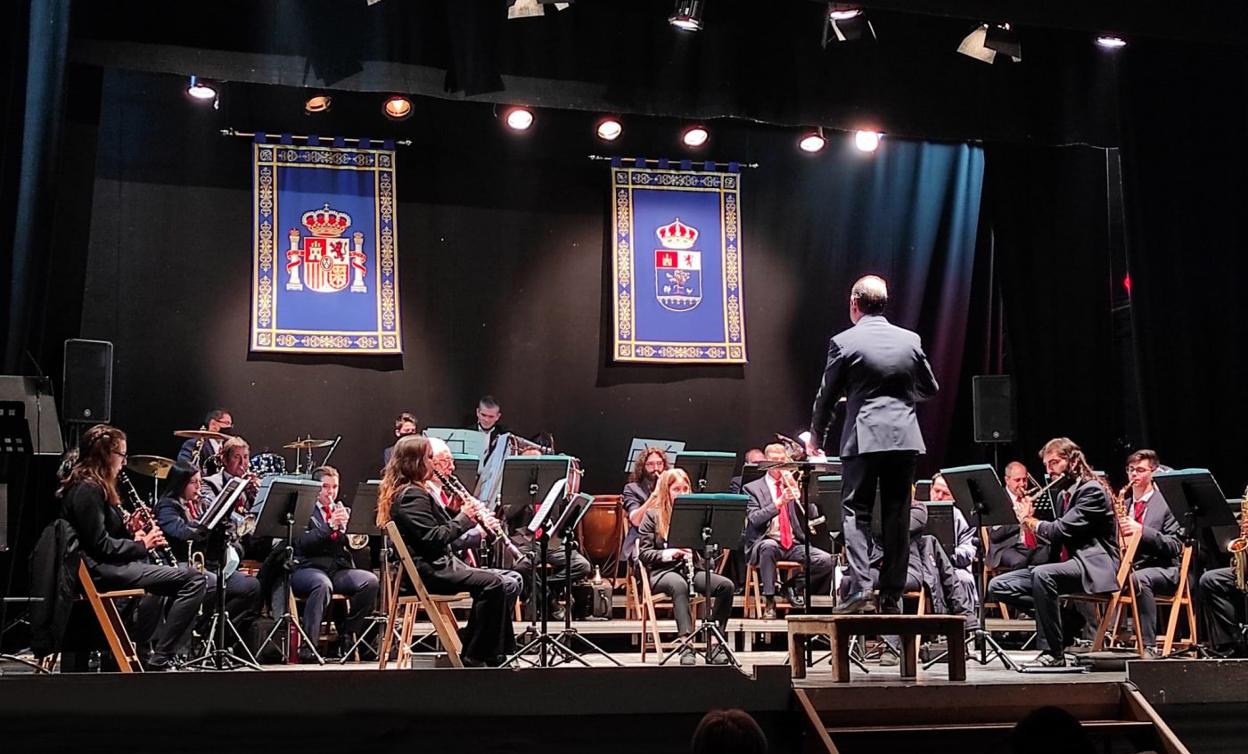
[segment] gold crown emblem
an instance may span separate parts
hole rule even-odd
[[[683,224],[677,217],[674,222],[658,228],[655,233],[661,244],[666,248],[680,250],[690,249],[694,245],[700,233],[696,228]]]
[[[351,218],[347,213],[332,209],[325,203],[322,209],[310,210],[302,215],[301,222],[314,236],[332,238],[341,236],[351,224]]]

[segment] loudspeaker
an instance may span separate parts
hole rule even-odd
[[[64,417],[66,422],[93,424],[111,421],[113,346],[112,342],[80,339],[71,339],[64,342],[63,392]]]
[[[0,482],[0,552],[4,552],[8,550],[8,490],[7,484]]]
[[[972,378],[974,441],[978,443],[997,443],[1012,442],[1015,438],[1015,413],[1012,395],[1012,378],[1008,375],[977,375]]]

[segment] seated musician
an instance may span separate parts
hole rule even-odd
[[[954,498],[943,475],[937,473],[932,480],[930,499],[935,502],[946,502],[952,505],[954,536],[954,551],[948,557],[955,571],[956,576],[974,605],[978,603],[978,591],[972,569],[978,548],[978,536],[974,529],[970,526],[961,510],[954,502]]]
[[[235,554],[226,558],[227,565],[232,559],[235,567],[241,559],[241,548],[223,536],[215,538],[209,536],[213,533],[196,523],[205,510],[200,504],[200,490],[201,474],[198,469],[184,462],[177,462],[166,477],[165,493],[156,504],[154,511],[157,522],[177,557],[189,563],[193,552],[202,555],[205,567],[204,574],[206,581],[205,612],[211,612],[216,603],[217,573],[217,560],[226,555],[225,548],[231,548]],[[226,610],[241,634],[259,616],[262,602],[260,581],[253,576],[235,570],[226,576]]]
[[[486,541],[485,532],[481,525],[477,524],[454,541],[451,545],[453,552],[471,565],[476,565],[472,551]],[[444,478],[454,477],[455,465],[453,454],[446,442],[438,438],[428,438],[432,453],[432,468]],[[443,486],[437,475],[432,475],[424,484],[431,496],[452,515],[458,514],[462,506],[462,501],[458,495]],[[506,592],[510,597],[519,597],[523,590],[524,580],[516,571],[501,569],[486,569],[497,573],[505,580]]]
[[[148,592],[139,609],[140,620],[133,637],[141,657],[145,655],[150,641],[151,649],[143,664],[147,670],[166,670],[184,649],[190,628],[203,602],[206,585],[204,576],[184,565],[175,567],[152,564],[151,553],[168,544],[158,526],[142,529],[138,521],[126,522],[117,485],[118,475],[126,462],[127,442],[125,434],[117,427],[101,424],[88,428],[78,443],[79,458],[61,485],[58,494],[62,502],[61,516],[77,533],[81,555],[92,577],[101,590],[109,591],[140,588]]]
[[[776,561],[783,560],[804,563],[807,520],[818,517],[817,506],[809,502],[806,515],[799,515],[795,507],[800,504],[791,472],[771,468],[765,476],[746,484],[743,490],[749,497],[743,535],[743,544],[750,564],[758,568],[760,580],[760,590],[764,598],[763,617],[769,619],[776,618],[775,597],[777,586]],[[801,605],[804,594],[803,581],[808,575],[812,580],[812,594],[827,594],[833,570],[833,561],[829,553],[812,545],[810,549],[810,574],[801,574],[791,583],[784,585],[790,604]],[[788,460],[784,445],[771,443],[764,450],[766,461],[779,462]]]
[[[1241,627],[1248,619],[1245,610],[1244,592],[1237,586],[1236,570],[1234,565],[1228,567],[1214,568],[1203,573],[1199,580],[1199,600],[1210,647],[1215,656],[1227,658],[1233,657],[1240,658],[1248,657],[1248,648]]]
[[[690,607],[690,575],[693,575],[693,588],[696,593],[707,595],[707,566],[700,553],[668,546],[668,534],[675,497],[691,493],[691,486],[687,474],[681,468],[664,471],[660,476],[641,525],[638,541],[638,558],[647,568],[652,590],[671,597],[678,632],[683,638],[693,631],[693,620]],[[728,578],[712,572],[709,576],[710,592],[708,596],[713,602],[711,615],[721,629],[725,629],[731,613],[734,587]],[[709,658],[712,664],[727,664],[729,659],[722,645],[716,645]],[[696,661],[694,650],[687,646],[680,659],[681,665],[693,665]]]
[[[461,658],[466,666],[499,666],[516,646],[511,616],[514,599],[507,594],[506,580],[494,571],[470,567],[452,553],[452,544],[490,514],[471,505],[465,506],[454,516],[430,494],[425,485],[432,476],[433,459],[429,440],[421,436],[409,436],[399,440],[384,472],[378,495],[377,524],[381,528],[393,519],[427,589],[433,594],[455,594],[465,590],[473,596],[473,603],[466,628],[462,631],[463,647]]]
[[[1016,525],[995,525],[988,528],[989,541],[986,564],[997,572],[1001,573],[1044,563],[1049,560],[1049,548],[1037,540],[1033,532],[1023,531]],[[1028,486],[1029,476],[1025,465],[1018,461],[1012,461],[1004,468],[1004,485],[1012,505],[1016,508],[1020,505]]]
[[[487,439],[487,447],[484,455],[488,455],[492,452],[499,437],[510,432],[508,428],[500,422],[501,414],[501,407],[497,400],[491,395],[485,395],[479,399],[474,415],[465,422],[464,426],[474,429],[486,435]]]
[[[757,464],[765,459],[765,454],[760,448],[750,448],[744,455],[744,465]],[[743,473],[733,477],[730,481],[728,491],[731,494],[742,494],[743,480]]]
[[[339,473],[333,466],[322,466],[313,471],[313,479],[321,483],[321,490],[311,517],[302,533],[296,534],[293,544],[295,569],[290,578],[290,586],[294,596],[305,600],[302,625],[309,638],[317,642],[324,613],[335,594],[347,597],[350,603],[345,620],[339,626],[339,652],[344,652],[354,644],[366,620],[375,608],[379,590],[379,580],[372,571],[355,568],[349,547],[346,529],[351,511],[337,500],[340,483]],[[310,648],[300,645],[299,658],[301,662],[315,661]]]
[[[421,433],[421,429],[417,418],[414,413],[404,411],[397,416],[394,422],[394,428],[395,442],[403,437]],[[393,450],[393,445],[386,447],[383,451],[383,466],[388,462]]]
[[[1037,628],[1038,664],[1044,667],[1065,666],[1063,619],[1060,596],[1073,593],[1106,594],[1118,590],[1117,573],[1120,562],[1117,527],[1112,502],[1112,493],[1090,467],[1082,450],[1069,438],[1055,438],[1047,443],[1039,453],[1047,472],[1053,478],[1061,477],[1065,486],[1056,502],[1054,522],[1035,519],[1032,501],[1026,497],[1014,511],[1023,531],[1033,533],[1038,541],[1047,542],[1053,552],[1054,562],[998,575],[989,583],[987,599],[1034,610]],[[1067,617],[1077,619],[1078,612],[1072,611]]]
[[[182,445],[176,457],[176,461],[191,462],[195,454],[195,447],[199,446],[198,464],[202,471],[206,465],[211,467],[210,460],[219,454],[223,441],[211,438],[205,438],[201,444],[196,438],[188,438]],[[232,416],[229,410],[224,408],[216,408],[209,411],[204,418],[203,427],[207,431],[233,435],[233,425]]]
[[[1141,448],[1127,457],[1127,472],[1130,483],[1124,492],[1124,504],[1127,515],[1119,523],[1124,536],[1140,536],[1134,560],[1136,603],[1140,622],[1139,633],[1147,652],[1156,654],[1157,611],[1156,594],[1173,595],[1179,583],[1179,562],[1183,547],[1179,524],[1171,512],[1162,494],[1153,483],[1153,475],[1159,465],[1157,452]]]
[[[640,526],[653,503],[653,495],[659,476],[670,468],[666,453],[661,447],[646,447],[637,457],[627,483],[621,495],[620,500],[628,520],[628,528],[620,551],[631,561],[636,555],[636,544]]]
[[[201,509],[207,501],[216,497],[233,478],[247,478],[247,483],[237,505],[236,511],[232,515],[237,523],[253,508],[259,488],[259,478],[250,473],[249,465],[250,447],[244,437],[232,436],[223,443],[219,456],[222,470],[214,474],[201,477]],[[245,557],[249,559],[263,561],[271,550],[272,542],[244,535],[241,541]]]

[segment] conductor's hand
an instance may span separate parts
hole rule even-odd
[[[137,532],[134,536],[135,540],[142,543],[146,549],[151,550],[160,547],[165,546],[167,543],[162,531],[158,527],[154,527],[150,530],[145,532]]]

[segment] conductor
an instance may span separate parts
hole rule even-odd
[[[916,416],[915,404],[934,396],[939,389],[917,334],[892,324],[883,316],[889,295],[884,279],[869,274],[853,284],[850,299],[850,318],[854,325],[831,338],[825,370],[813,407],[809,452],[823,447],[832,423],[834,406],[843,395],[846,399],[846,415],[841,434],[843,534],[848,564],[846,598],[835,608],[838,613],[872,612],[878,609],[872,587],[878,587],[880,613],[900,613],[909,549],[908,515],[917,455],[926,451]],[[874,501],[878,487],[881,502],[883,558],[878,583],[873,586],[868,552]]]

